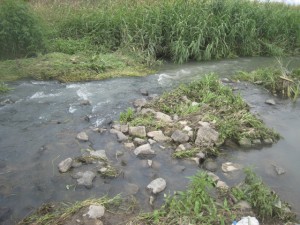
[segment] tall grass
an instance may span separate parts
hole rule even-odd
[[[42,2],[37,0],[30,0],[35,11],[41,15],[48,26],[48,36],[49,40],[48,51],[61,51],[65,53],[74,53],[74,49],[78,51],[114,51],[121,48],[138,53],[148,62],[161,58],[181,63],[191,60],[197,61],[224,58],[237,56],[278,55],[289,53],[299,46],[300,40],[299,34],[300,14],[298,8],[281,4],[262,3],[245,0],[168,0],[161,1],[139,0],[112,1],[94,0],[85,1],[81,0],[72,1],[66,0],[46,0]],[[73,48],[73,44],[80,47]],[[82,40],[83,44],[79,44]]]

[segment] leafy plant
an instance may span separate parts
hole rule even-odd
[[[133,120],[134,118],[134,109],[130,107],[124,112],[121,112],[120,115],[120,122],[124,124],[125,124]]]

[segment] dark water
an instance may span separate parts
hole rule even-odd
[[[163,150],[157,145],[153,148],[158,152],[153,161],[153,168],[148,168],[146,160],[137,159],[131,151],[125,149],[122,144],[116,143],[115,137],[107,133],[100,134],[92,131],[91,127],[104,127],[112,120],[117,120],[120,112],[129,107],[136,98],[142,98],[139,88],[145,88],[151,93],[160,93],[173,87],[182,82],[187,82],[200,77],[207,73],[214,72],[224,77],[232,75],[234,71],[255,69],[277,63],[274,59],[259,57],[201,63],[193,63],[182,65],[165,65],[160,73],[141,78],[124,78],[93,82],[70,84],[62,84],[55,82],[43,82],[31,81],[17,82],[13,84],[14,90],[7,95],[1,96],[1,100],[10,99],[15,103],[0,107],[0,208],[7,211],[0,224],[14,224],[44,202],[57,201],[73,201],[93,197],[100,197],[106,194],[113,196],[122,192],[124,196],[132,194],[132,184],[139,186],[139,191],[135,195],[144,211],[150,209],[148,202],[149,195],[145,188],[150,181],[157,177],[164,177],[167,182],[167,188],[164,193],[185,189],[188,183],[188,177],[196,173],[199,169],[193,161],[177,161],[170,157],[171,152],[167,149]],[[274,127],[284,138],[271,147],[258,150],[244,151],[234,151],[226,150],[219,161],[228,160],[246,165],[253,165],[256,172],[263,176],[264,181],[277,191],[283,198],[291,203],[297,213],[300,213],[300,175],[299,171],[300,148],[300,113],[299,102],[293,105],[290,101],[277,99],[278,104],[270,107],[263,102],[271,96],[264,90],[254,86],[240,84],[241,92],[247,101],[253,106],[252,110],[260,116],[270,127]],[[104,179],[97,175],[93,189],[75,188],[76,180],[72,179],[69,174],[60,174],[57,169],[57,163],[68,157],[76,157],[82,155],[82,150],[90,147],[97,149],[105,149],[111,163],[122,171],[122,175],[115,179]],[[81,131],[87,131],[91,142],[83,143],[76,140],[76,134]],[[282,167],[288,172],[280,176],[275,175],[272,163]],[[300,63],[300,58],[291,58],[283,63],[292,67]],[[238,182],[240,176],[232,177],[225,177],[219,172],[222,177],[232,184]],[[80,105],[81,100],[90,100],[91,106]],[[162,192],[154,204],[158,205],[162,202]],[[116,151],[124,152],[123,156],[116,157]],[[85,119],[86,115],[91,119],[88,123]],[[65,185],[72,185],[69,191]],[[184,165],[185,170],[181,171]]]

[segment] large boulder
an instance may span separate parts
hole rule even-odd
[[[145,126],[140,126],[132,127],[133,126],[129,127],[129,135],[136,137],[138,137],[142,138],[146,137],[146,130]]]
[[[150,189],[153,194],[156,194],[162,192],[166,187],[166,181],[162,178],[158,178],[154,180],[149,184],[148,184],[147,188]]]
[[[160,121],[163,122],[167,123],[171,123],[173,121],[171,117],[168,115],[161,112],[156,112],[155,114],[155,118]]]
[[[150,145],[151,144],[145,144],[143,145],[142,145],[138,147],[134,150],[134,154],[138,156],[153,155],[155,154],[155,151],[153,150],[152,149]]]
[[[90,205],[89,208],[88,212],[82,216],[87,216],[91,219],[98,219],[104,216],[105,210],[104,206],[100,205]]]
[[[214,129],[207,123],[203,123],[203,122],[199,125],[201,125],[198,129],[196,138],[195,142],[196,146],[209,147],[213,147],[211,146],[215,145],[218,140],[219,136],[219,133]]]
[[[174,131],[171,137],[175,142],[181,143],[185,143],[189,141],[189,137],[188,134],[185,133],[179,130],[175,130],[177,131]]]

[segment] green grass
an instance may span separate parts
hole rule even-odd
[[[8,85],[2,82],[0,82],[0,94],[3,94],[11,90],[10,86],[9,88]]]
[[[243,80],[244,81],[248,81],[256,84],[260,84],[270,91],[272,94],[279,95],[283,97],[287,97],[293,99],[294,101],[299,97],[300,91],[300,70],[299,68],[292,70],[294,71],[289,71],[281,66],[266,68],[259,69],[249,73],[245,72],[241,72],[235,75],[235,79]]]

